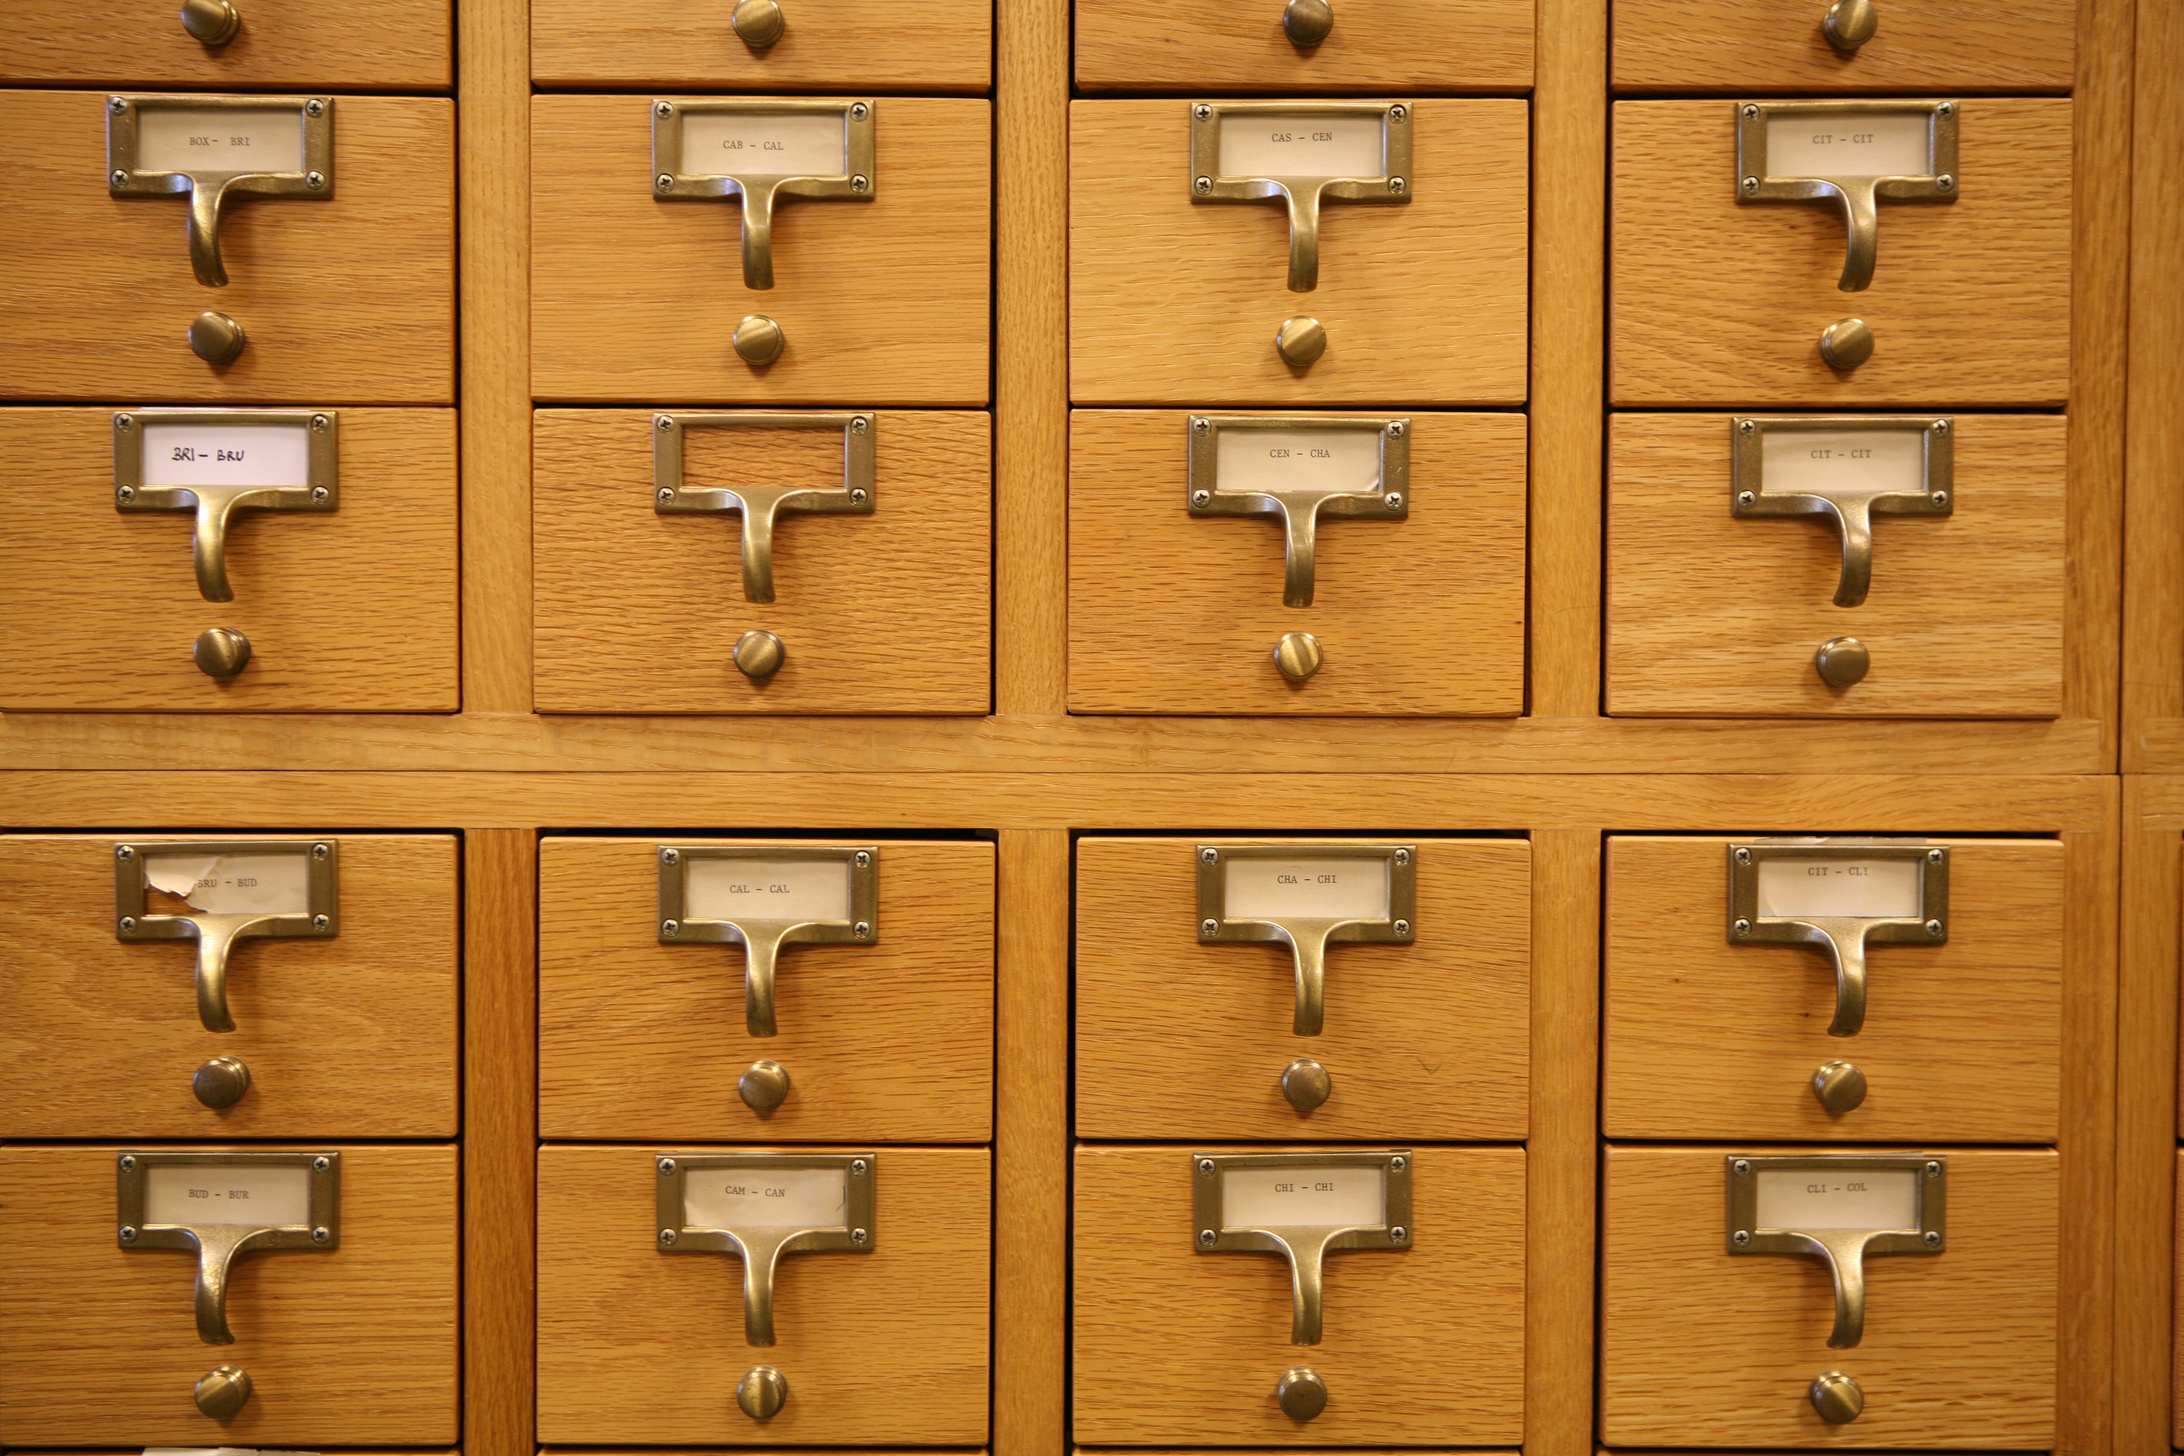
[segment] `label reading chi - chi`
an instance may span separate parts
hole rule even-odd
[[[146,883],[153,889],[183,897],[193,909],[209,914],[301,914],[310,911],[308,886],[309,862],[304,854],[228,854],[222,855],[149,853],[145,861]]]
[[[683,112],[682,170],[687,174],[744,177],[775,176],[840,177],[847,172],[847,123],[842,112],[733,112],[693,110]]]
[[[309,482],[310,443],[306,424],[246,424],[172,422],[146,423],[142,431],[143,481],[147,486],[181,487],[216,486],[306,486]]]
[[[1832,490],[1920,493],[1926,489],[1925,428],[1818,430],[1769,428],[1762,434],[1762,495],[1825,494]]]
[[[1762,1230],[1830,1230],[1916,1231],[1918,1227],[1918,1173],[1913,1170],[1833,1170],[1822,1168],[1757,1170],[1755,1224]]]
[[[846,1168],[752,1168],[698,1168],[688,1172],[684,1195],[684,1224],[690,1228],[730,1230],[769,1227],[836,1228],[845,1226],[848,1172]]]
[[[1368,492],[1381,487],[1380,433],[1376,430],[1267,430],[1223,428],[1217,436],[1217,490],[1222,493],[1251,493],[1305,488]]]
[[[733,922],[752,921],[849,921],[851,902],[850,866],[842,860],[768,860],[722,859],[693,856],[688,860],[685,884],[685,916],[690,919]]]
[[[1223,911],[1226,918],[1252,920],[1302,920],[1307,919],[1384,920],[1389,917],[1389,865],[1385,858],[1323,858],[1302,854],[1295,858],[1230,857],[1226,860]]]
[[[1386,1170],[1379,1166],[1299,1166],[1230,1168],[1222,1172],[1222,1225],[1227,1228],[1380,1227],[1386,1220]]]
[[[1372,178],[1385,176],[1383,120],[1376,114],[1321,116],[1237,112],[1225,115],[1221,120],[1218,165],[1221,175],[1228,178],[1287,177]]]
[[[143,172],[216,173],[301,173],[304,169],[304,118],[300,107],[288,110],[246,110],[177,108],[146,106],[138,108],[137,168]]]
[[[1758,911],[1762,917],[1820,918],[1915,918],[1921,914],[1921,888],[1919,862],[1909,859],[1811,859],[1799,857],[1761,858],[1758,867]]]
[[[152,1225],[249,1225],[269,1227],[298,1227],[310,1224],[310,1170],[303,1165],[152,1165],[145,1169],[145,1221]]]
[[[1775,178],[1826,177],[1933,176],[1930,112],[1923,110],[1873,113],[1847,113],[1788,111],[1769,114],[1766,135],[1768,173]]]

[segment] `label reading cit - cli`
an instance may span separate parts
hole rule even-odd
[[[682,169],[686,174],[743,177],[840,177],[847,172],[847,123],[842,112],[738,112],[687,109],[682,116]]]
[[[1226,1168],[1222,1174],[1222,1224],[1228,1228],[1380,1227],[1386,1220],[1386,1170],[1379,1166],[1297,1166]]]
[[[1230,112],[1221,120],[1218,165],[1221,176],[1232,178],[1374,178],[1386,175],[1384,123],[1378,114],[1324,116]]]
[[[1762,1230],[1825,1230],[1916,1231],[1918,1227],[1918,1175],[1913,1169],[1832,1171],[1825,1168],[1757,1170],[1755,1224]]]
[[[1365,493],[1381,487],[1381,438],[1378,430],[1267,430],[1222,428],[1217,437],[1217,490],[1222,493],[1250,493],[1300,489],[1325,489]]]
[[[1311,919],[1384,920],[1389,917],[1390,869],[1383,858],[1319,858],[1302,855],[1296,858],[1229,857],[1225,864],[1223,914],[1232,919],[1277,921]]]
[[[1761,917],[1814,918],[1915,918],[1921,914],[1921,888],[1919,862],[1911,859],[1812,859],[1796,857],[1761,858],[1758,867],[1758,910]]]
[[[693,1168],[687,1175],[684,1194],[685,1226],[704,1229],[791,1228],[840,1228],[846,1223],[848,1169],[844,1168],[749,1168]]]
[[[850,919],[851,885],[849,864],[841,860],[769,860],[723,859],[694,856],[688,861],[685,885],[685,914],[689,919],[732,922],[753,921],[846,921]]]
[[[141,171],[199,174],[236,173],[301,173],[304,169],[304,118],[301,110],[267,110],[146,106],[138,108],[137,168]]]
[[[152,1225],[249,1225],[271,1227],[307,1227],[310,1222],[310,1170],[304,1166],[152,1164],[145,1169],[145,1222]]]
[[[1801,112],[1792,110],[1769,114],[1767,126],[1767,170],[1774,178],[1816,178],[1899,176],[1922,177],[1933,175],[1930,114],[1927,110],[1872,113]]]
[[[173,422],[147,423],[142,430],[143,481],[146,486],[192,488],[202,486],[306,486],[309,482],[310,441],[305,424],[250,424]]]

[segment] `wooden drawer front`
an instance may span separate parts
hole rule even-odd
[[[0,874],[14,891],[0,912],[0,943],[8,946],[11,974],[0,982],[0,1072],[13,1090],[0,1103],[0,1137],[449,1137],[456,1133],[458,887],[456,841],[449,835],[338,835],[338,933],[329,939],[242,938],[231,951],[227,988],[234,1032],[209,1033],[200,1021],[194,990],[195,941],[124,942],[115,935],[115,846],[230,839],[300,840],[303,836],[210,832],[203,835],[0,836]],[[191,1079],[208,1058],[233,1057],[249,1068],[249,1090],[231,1106],[215,1112],[194,1096]]]
[[[878,936],[870,946],[812,944],[785,947],[777,963],[775,1037],[754,1039],[746,1028],[743,948],[729,944],[661,944],[657,917],[658,839],[548,838],[541,847],[541,1129],[545,1138],[852,1139],[972,1142],[991,1138],[995,869],[992,845],[972,842],[854,841],[877,846]],[[738,1095],[738,1077],[761,1058],[780,1062],[791,1076],[788,1099],[768,1114],[754,1113]]]
[[[654,510],[653,415],[642,410],[546,410],[535,413],[534,513],[536,700],[541,712],[984,714],[990,705],[991,531],[990,416],[982,412],[884,412],[874,417],[874,508],[870,516],[780,512],[773,543],[774,602],[747,601],[742,574],[739,514],[661,515]],[[722,488],[753,482],[839,488],[844,482],[841,430],[687,430],[683,478],[689,485]],[[787,657],[770,678],[746,677],[732,655],[742,634],[757,629],[781,637]]]
[[[0,309],[16,321],[0,349],[0,397],[86,400],[134,396],[161,403],[451,403],[453,394],[453,103],[447,99],[343,95],[334,99],[334,189],[328,198],[238,197],[223,207],[219,237],[230,284],[212,289],[195,281],[186,240],[187,197],[113,197],[108,191],[106,93],[0,91],[0,129],[41,140],[11,157],[5,169],[13,239],[10,266],[0,273]],[[217,369],[192,353],[186,330],[206,310],[227,314],[243,327],[248,343],[237,362]]]
[[[655,1159],[677,1149],[549,1145],[539,1152],[538,1437],[542,1442],[658,1442],[758,1446],[833,1444],[977,1445],[988,1437],[990,1162],[988,1150],[887,1148],[876,1151],[875,1243],[870,1253],[788,1253],[780,1259],[775,1280],[775,1346],[755,1349],[744,1343],[740,1262],[733,1253],[662,1255],[655,1241]],[[747,1371],[763,1363],[777,1369],[788,1384],[786,1404],[763,1424],[743,1414],[733,1393]]]
[[[1783,1147],[1614,1147],[1606,1155],[1601,1262],[1600,1431],[1607,1444],[1698,1447],[2046,1449],[2055,1438],[2059,1160],[2053,1151],[1947,1151],[1947,1247],[1941,1254],[1880,1255],[1866,1260],[1866,1321],[1861,1345],[1829,1349],[1835,1299],[1827,1267],[1815,1257],[1727,1253],[1724,1183],[1726,1155],[1795,1152]],[[1814,1376],[1835,1369],[1850,1374],[1864,1391],[1864,1413],[1847,1426],[1823,1422],[1807,1395]]]
[[[1820,202],[1739,203],[1736,176],[1736,101],[1624,101],[1614,106],[1611,314],[1612,397],[1618,405],[1815,406],[2061,405],[2069,384],[2072,186],[2072,105],[2068,99],[1958,98],[1961,189],[1955,202],[1880,201],[1877,260],[1869,290],[1840,291],[1846,236],[1839,207]],[[1871,359],[1848,374],[1830,369],[1817,350],[1822,331],[1845,317],[1863,318],[1875,337]]]
[[[1293,44],[1285,30],[1283,0],[1257,0],[1241,5],[1214,0],[1187,0],[1151,13],[1117,0],[1080,0],[1075,9],[1076,80],[1084,90],[1220,89],[1303,92],[1379,92],[1412,88],[1440,91],[1528,91],[1533,80],[1534,20],[1532,8],[1515,0],[1402,0],[1342,7],[1325,39],[1306,49]]]
[[[453,712],[458,706],[456,416],[452,409],[339,409],[340,500],[333,513],[238,511],[230,518],[226,557],[234,601],[205,601],[192,565],[193,512],[122,513],[116,509],[112,410],[101,408],[0,409],[0,451],[15,465],[0,481],[9,527],[0,539],[0,669],[0,710]],[[232,678],[208,677],[192,660],[196,637],[213,625],[240,631],[252,645],[248,664]]]
[[[1314,603],[1305,609],[1285,607],[1282,518],[1194,517],[1190,512],[1189,418],[1181,411],[1077,411],[1072,418],[1070,526],[1070,706],[1081,713],[1517,715],[1523,704],[1526,523],[1526,421],[1516,414],[1410,416],[1408,517],[1398,520],[1318,517]],[[1325,665],[1300,685],[1292,685],[1273,664],[1274,644],[1291,631],[1311,631],[1325,651]]]
[[[1847,55],[1830,42],[1822,24],[1830,6],[1811,0],[1705,0],[1680,12],[1673,24],[1648,24],[1643,10],[1613,9],[1613,84],[1619,89],[1671,91],[1770,90],[1825,93],[1951,91],[2068,92],[2073,82],[2075,6],[2067,0],[2005,0],[1970,8],[1947,0],[1893,0],[1878,9],[1880,22],[1872,36]]]
[[[1440,100],[1413,102],[1413,200],[1401,205],[1330,201],[1321,209],[1319,285],[1310,294],[1287,291],[1287,214],[1280,201],[1196,204],[1190,189],[1191,103],[1183,100],[1081,101],[1071,105],[1071,383],[1073,399],[1082,404],[1267,405],[1394,407],[1522,403],[1526,388],[1528,225],[1528,113],[1523,100]],[[1275,332],[1292,316],[1316,317],[1327,331],[1325,355],[1303,371],[1286,366],[1274,349]]]
[[[2052,718],[2061,714],[2068,423],[2060,416],[1954,415],[1954,512],[1946,517],[1875,516],[1870,594],[1855,608],[1833,605],[1842,567],[1841,535],[1828,518],[1738,518],[1732,514],[1732,416],[1612,415],[1609,436],[1607,704],[1610,713],[1635,716]],[[1865,679],[1841,689],[1820,678],[1814,657],[1822,642],[1853,635],[1870,651]]]
[[[1330,944],[1326,954],[1324,1031],[1313,1037],[1294,1036],[1295,978],[1292,951],[1281,943],[1201,943],[1198,938],[1196,839],[1085,838],[1077,842],[1077,1129],[1080,1136],[1102,1138],[1523,1139],[1528,1129],[1530,852],[1524,840],[1403,840],[1416,846],[1417,926],[1412,944]],[[1327,1068],[1333,1092],[1316,1110],[1300,1115],[1283,1094],[1280,1078],[1294,1058],[1311,1058]],[[1311,845],[1339,840],[1219,841]]]
[[[228,88],[444,89],[451,84],[451,8],[442,0],[251,0],[236,7],[245,22],[228,42],[209,47],[184,30],[174,9],[137,0],[72,0],[12,34],[7,69],[10,80],[86,84]]]
[[[1869,999],[1864,1026],[1854,1037],[1830,1037],[1836,979],[1825,946],[1732,943],[1728,937],[1726,839],[1615,836],[1608,846],[1605,1132],[1627,1138],[1940,1139],[1969,1142],[2051,1142],[2058,1136],[2064,883],[2064,849],[2058,841],[1934,840],[1949,847],[1949,939],[1941,945],[1873,945],[1868,952]],[[1867,1077],[1867,1099],[1849,1112],[1831,1115],[1813,1094],[1811,1080],[1822,1062],[1841,1059]]]
[[[652,195],[652,100],[644,96],[538,96],[532,105],[532,382],[536,398],[706,404],[983,405],[988,398],[990,105],[983,100],[886,97],[874,99],[875,185],[870,200],[782,199],[772,221],[775,288],[753,292],[742,281],[739,205],[732,199],[662,201]],[[780,357],[762,370],[746,364],[730,346],[740,319],[755,313],[777,320],[786,341]]]
[[[1316,1347],[1291,1344],[1291,1277],[1286,1260],[1277,1253],[1198,1254],[1193,1240],[1192,1157],[1218,1146],[1078,1147],[1073,1241],[1074,1437],[1087,1444],[1182,1446],[1516,1445],[1523,1436],[1525,1164],[1521,1148],[1413,1149],[1414,1235],[1409,1249],[1337,1252],[1324,1261],[1324,1338]],[[1317,1371],[1329,1392],[1324,1413],[1305,1424],[1286,1417],[1273,1396],[1283,1372],[1301,1366]]]
[[[235,1343],[217,1347],[200,1341],[193,1313],[194,1258],[186,1251],[125,1249],[116,1239],[116,1147],[0,1148],[0,1439],[10,1444],[216,1446],[448,1444],[457,1437],[457,1151],[451,1146],[341,1146],[340,1241],[334,1250],[246,1252],[232,1266],[226,1307]],[[239,1365],[251,1376],[251,1396],[238,1414],[222,1422],[202,1416],[191,1397],[196,1381],[219,1364]]]
[[[991,78],[992,12],[991,0],[942,0],[911,15],[879,0],[783,0],[784,30],[777,42],[758,50],[745,43],[731,24],[732,3],[691,7],[668,0],[633,0],[604,13],[577,0],[535,0],[530,9],[533,80],[553,86],[653,86],[748,90],[856,88],[934,92],[984,92]]]

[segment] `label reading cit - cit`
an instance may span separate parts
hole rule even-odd
[[[1916,1231],[1918,1227],[1918,1174],[1913,1170],[1846,1170],[1838,1172],[1824,1168],[1757,1170],[1755,1222],[1759,1229],[1797,1231],[1839,1229],[1885,1231]]]
[[[1831,490],[1919,493],[1926,489],[1925,429],[1847,429],[1842,431],[1769,428],[1762,434],[1762,495],[1810,494],[1825,495]]]
[[[1810,859],[1798,857],[1761,858],[1758,867],[1758,911],[1762,917],[1818,918],[1841,917],[1874,918],[1915,918],[1921,914],[1920,863],[1909,859]]]
[[[1230,919],[1278,921],[1311,919],[1384,920],[1389,917],[1389,865],[1384,858],[1298,858],[1229,857],[1225,863],[1223,914]]]
[[[142,430],[143,482],[148,486],[182,487],[215,486],[303,486],[309,483],[310,441],[305,424],[252,424],[171,422],[147,423]]]
[[[777,1227],[834,1228],[845,1227],[848,1172],[846,1168],[695,1168],[686,1175],[683,1216],[687,1227],[728,1230]]]
[[[846,120],[842,112],[734,112],[691,109],[683,113],[682,169],[686,174],[742,177],[789,176],[840,177],[847,172]]]
[[[137,166],[140,171],[200,174],[223,173],[301,173],[304,169],[304,118],[301,110],[246,110],[177,108],[146,106],[138,108]]]
[[[1305,488],[1367,492],[1381,488],[1381,438],[1378,430],[1267,430],[1224,428],[1217,435],[1217,489],[1222,493],[1253,493]]]
[[[146,883],[154,889],[183,897],[193,909],[209,914],[300,914],[309,912],[308,861],[304,854],[235,854],[221,855],[149,853],[145,860]]]
[[[1375,178],[1385,176],[1383,120],[1376,114],[1326,116],[1231,112],[1221,119],[1218,165],[1221,176],[1233,178],[1282,177]]]
[[[1380,1227],[1386,1220],[1386,1171],[1381,1166],[1299,1166],[1225,1169],[1222,1174],[1222,1224],[1227,1228]]]
[[[269,1227],[309,1226],[310,1220],[310,1170],[303,1165],[190,1165],[154,1164],[145,1169],[145,1222],[152,1225],[249,1225]]]
[[[1921,177],[1933,175],[1930,112],[1918,111],[1847,114],[1791,111],[1770,113],[1767,124],[1767,172],[1775,178],[1817,178],[1898,176]]]
[[[692,920],[733,921],[846,921],[850,919],[850,866],[842,860],[768,860],[720,859],[692,856],[687,863],[684,915]]]

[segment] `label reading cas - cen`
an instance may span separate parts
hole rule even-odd
[[[304,170],[304,118],[301,109],[245,109],[145,106],[138,108],[137,167],[140,172],[201,174],[300,173]]]
[[[1767,429],[1761,439],[1761,493],[1768,496],[1794,494],[1824,495],[1834,491],[1921,493],[1926,489],[1926,430],[1922,427],[1901,429]]]
[[[840,177],[847,173],[847,120],[840,110],[801,112],[771,111],[722,111],[687,109],[682,116],[682,170],[689,175],[745,177]]]
[[[269,1227],[307,1227],[310,1223],[310,1169],[301,1165],[154,1164],[145,1169],[145,1222],[151,1225],[251,1225]]]
[[[688,860],[685,887],[685,914],[689,919],[731,922],[756,921],[782,922],[847,921],[851,918],[851,870],[844,860],[769,860],[712,858],[694,855]]]
[[[309,482],[310,444],[307,426],[301,420],[293,424],[249,424],[172,421],[146,424],[142,430],[143,484],[156,487],[243,486],[306,486]]]
[[[775,1168],[754,1167],[700,1168],[689,1171],[684,1188],[684,1220],[687,1227],[730,1230],[746,1228],[840,1228],[846,1224],[848,1171],[845,1167]]]
[[[1221,176],[1232,178],[1377,178],[1386,175],[1384,122],[1379,114],[1324,115],[1236,112],[1225,115],[1221,120],[1218,165]]]
[[[1382,488],[1381,435],[1377,429],[1287,429],[1271,430],[1223,428],[1217,436],[1217,490],[1222,493],[1253,493],[1300,489],[1321,489],[1368,493]]]
[[[1824,1166],[1804,1169],[1761,1169],[1756,1172],[1755,1224],[1762,1230],[1827,1230],[1918,1231],[1918,1173],[1910,1169],[1829,1169]]]
[[[1228,1228],[1381,1227],[1386,1221],[1386,1169],[1380,1166],[1299,1166],[1226,1168],[1222,1174],[1222,1224]]]
[[[1768,174],[1778,178],[1894,177],[1924,177],[1933,175],[1930,111],[1844,113],[1791,110],[1773,112],[1767,119],[1766,158]]]
[[[1390,868],[1385,858],[1315,857],[1306,854],[1293,858],[1227,857],[1225,864],[1223,914],[1230,919],[1281,921],[1310,919],[1383,920],[1389,918]]]
[[[1911,859],[1824,859],[1783,856],[1762,858],[1758,865],[1758,911],[1762,917],[1814,918],[1917,918],[1921,913],[1921,883],[1919,862]]]

